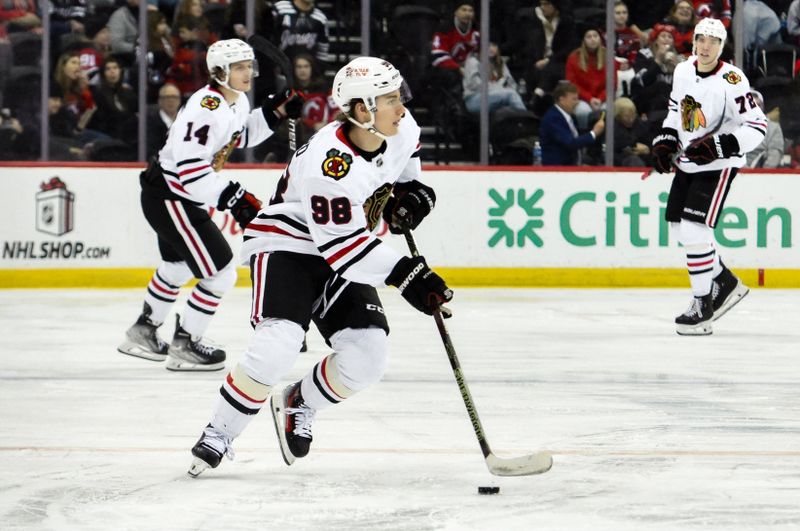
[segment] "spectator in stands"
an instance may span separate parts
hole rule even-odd
[[[678,0],[670,10],[669,13],[662,23],[671,27],[674,39],[674,46],[679,53],[687,57],[692,54],[693,42],[693,32],[696,21],[693,4],[688,0]],[[655,25],[652,31],[657,33],[661,30],[659,25]]]
[[[98,75],[105,59],[110,54],[110,32],[104,21],[99,20],[95,18],[87,18],[85,26],[85,38],[75,45],[78,51],[81,67],[85,74],[90,84],[98,84],[100,80]]]
[[[174,15],[173,24],[174,34],[179,37],[178,29],[185,19],[193,19],[196,33],[196,38],[201,41],[207,46],[218,40],[218,36],[211,29],[210,23],[204,14],[204,6],[205,4],[203,0],[181,0],[178,4]]]
[[[148,11],[148,24],[149,84],[151,89],[155,90],[163,84],[169,68],[174,60],[175,52],[173,41],[170,37],[171,31],[165,15],[159,11]]]
[[[800,45],[800,0],[792,0],[788,10],[786,21],[787,39],[789,43],[796,45]]]
[[[453,19],[447,22],[433,35],[432,44],[432,82],[441,86],[450,92],[458,94],[462,91],[464,64],[468,56],[478,50],[479,42],[479,32],[475,24],[475,1],[456,1]]]
[[[92,87],[92,95],[97,107],[89,126],[114,138],[133,145],[137,142],[137,122],[138,96],[130,86],[123,82],[122,75],[122,68],[117,59],[112,56],[106,59],[103,65],[101,79],[99,85]]]
[[[615,37],[615,56],[625,60],[632,66],[635,61],[637,53],[643,42],[647,42],[647,34],[638,28],[636,24],[629,24],[629,13],[627,4],[621,0],[616,0],[614,7]]]
[[[177,85],[183,97],[187,98],[204,86],[208,77],[206,62],[206,56],[207,48],[204,42],[198,38],[198,28],[201,24],[202,20],[192,17],[183,17],[178,20],[179,43],[175,51],[173,62],[167,73],[168,81]]]
[[[579,135],[572,115],[579,102],[578,90],[576,86],[569,82],[560,82],[556,87],[553,93],[555,104],[545,113],[540,124],[540,141],[542,152],[542,165],[580,165],[582,157],[581,150],[595,143],[603,132],[605,127],[604,118],[599,119],[588,133]]]
[[[650,144],[652,139],[647,126],[641,122],[633,101],[628,98],[622,97],[615,100],[614,159],[614,165],[626,167],[640,167],[649,165]]]
[[[720,20],[726,28],[730,31],[730,27],[732,16],[731,0],[691,0],[694,10],[697,22],[705,18],[714,18]]]
[[[0,112],[0,143],[3,147],[0,151],[0,160],[19,160],[27,158],[26,146],[21,141],[24,137],[24,129],[21,123],[10,113],[9,109],[2,109]]]
[[[541,117],[551,103],[550,93],[559,81],[564,78],[564,70],[567,57],[579,42],[574,22],[568,9],[561,10],[561,6],[566,0],[540,0],[538,5],[534,10],[533,18],[527,18],[519,22],[525,28],[517,28],[514,33],[517,38],[513,46],[512,60],[517,64],[522,64],[527,88],[531,95],[530,103],[535,114]]]
[[[781,166],[785,148],[785,141],[780,122],[780,108],[777,107],[768,113],[766,111],[763,97],[761,93],[755,90],[750,91],[759,107],[764,111],[767,118],[767,131],[764,139],[760,145],[746,155],[747,167],[754,168],[777,168]]]
[[[743,33],[742,44],[744,49],[754,51],[766,45],[781,43],[781,38],[780,34],[781,28],[781,23],[776,13],[768,6],[763,2],[759,0],[747,0],[743,5]],[[787,30],[788,28],[788,16],[787,18]]]
[[[175,120],[182,103],[181,93],[177,86],[171,83],[165,83],[160,89],[158,93],[158,104],[148,112],[147,149],[147,158],[149,159],[157,154],[166,141],[167,136],[169,129]]]
[[[111,36],[111,50],[122,62],[126,66],[132,65],[134,61],[134,55],[138,37],[139,4],[140,0],[127,0],[127,3],[113,12],[108,22],[108,26]],[[155,6],[148,5],[148,9],[155,10]]]
[[[0,3],[0,38],[4,37],[6,33],[11,33],[21,31],[33,31],[41,34],[41,20],[37,14],[37,6],[35,0],[5,0]]]
[[[675,4],[675,0],[647,0],[646,2],[640,1],[633,1],[628,4],[630,21],[645,31],[649,31],[655,24],[661,22]]]
[[[333,120],[338,109],[333,100],[327,83],[317,61],[310,53],[298,53],[293,60],[294,68],[295,88],[303,94],[304,103],[302,115],[302,122],[307,130],[306,140],[314,132]]]
[[[509,108],[517,110],[527,110],[517,90],[517,85],[500,53],[497,43],[489,43],[489,60],[488,107],[490,113],[502,108]],[[464,98],[466,109],[471,113],[480,113],[481,97],[481,88],[480,63],[478,54],[470,54],[465,63],[463,84]]]
[[[315,0],[281,0],[274,3],[272,17],[276,26],[273,35],[278,41],[279,47],[290,57],[301,51],[306,51],[314,55],[321,65],[325,65],[328,61],[329,39],[326,15],[315,4]]]
[[[69,37],[83,35],[85,30],[84,25],[84,21],[87,14],[87,0],[50,0],[48,3],[50,7],[50,21],[51,27],[50,34],[52,43],[51,50],[57,56],[62,49],[62,40],[69,40]]]
[[[584,131],[588,126],[589,118],[592,113],[596,113],[605,108],[606,90],[606,49],[603,45],[602,38],[598,29],[590,28],[583,33],[583,39],[581,45],[569,55],[566,65],[565,78],[577,87],[580,99],[574,111],[579,129]]]
[[[233,0],[228,3],[225,19],[226,30],[223,38],[238,38],[246,41],[248,35],[246,25],[246,16],[247,0]],[[255,34],[263,35],[271,40],[272,34],[275,24],[272,15],[272,7],[270,3],[266,2],[255,2],[254,29]]]
[[[79,56],[77,52],[68,52],[60,56],[54,70],[53,82],[60,90],[60,95],[63,107],[67,110],[71,118],[73,131],[82,135],[82,140],[91,141],[96,135],[86,127],[96,110],[96,106],[85,74],[81,69]]]
[[[658,25],[651,34],[651,42],[649,47],[640,50],[634,65],[636,76],[634,80],[632,89],[634,103],[639,111],[648,115],[652,112],[662,113],[661,119],[654,120],[660,124],[665,116],[672,84],[673,74],[676,65],[686,59],[674,48],[674,38],[671,26],[665,25]]]

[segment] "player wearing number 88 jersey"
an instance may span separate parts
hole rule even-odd
[[[218,370],[224,367],[225,354],[222,350],[200,342],[223,296],[236,282],[236,269],[230,247],[208,214],[208,207],[227,210],[242,227],[258,213],[261,202],[240,185],[223,178],[219,173],[233,149],[255,145],[266,139],[288,111],[292,94],[269,98],[262,107],[251,112],[247,95],[257,71],[252,48],[239,39],[217,41],[208,49],[207,62],[211,78],[209,84],[191,96],[170,129],[165,146],[140,177],[142,187],[141,202],[145,217],[157,234],[162,263],[153,275],[146,292],[143,311],[135,324],[127,331],[125,341],[117,348],[122,353],[157,361],[167,360],[167,368],[173,370]],[[164,321],[182,285],[193,277],[200,279],[189,298],[171,345],[161,340],[155,331]]]
[[[323,358],[303,379],[272,395],[270,404],[284,460],[289,464],[310,451],[312,421],[316,411],[335,405],[380,380],[387,362],[388,324],[375,286],[394,285],[414,307],[429,314],[453,296],[442,279],[429,268],[423,258],[407,258],[382,241],[374,234],[382,218],[394,226],[416,227],[435,205],[434,190],[420,182],[419,137],[420,129],[404,105],[408,95],[402,76],[391,64],[378,58],[362,57],[351,61],[335,75],[332,94],[343,113],[339,120],[324,127],[293,155],[270,202],[245,229],[243,253],[250,260],[253,285],[251,323],[256,331],[241,361],[222,384],[221,396],[208,427],[194,449],[195,460],[189,473],[193,475],[218,464],[222,453],[204,448],[204,439],[230,441],[239,435],[252,417],[263,407],[272,389],[292,367],[309,324],[312,320],[334,352]]]

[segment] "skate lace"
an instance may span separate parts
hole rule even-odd
[[[232,439],[214,430],[206,429],[204,433],[205,433],[204,443],[210,447],[224,455],[227,459],[232,461],[235,457],[234,451],[232,445]]]
[[[193,346],[196,351],[206,356],[211,356],[215,349],[215,347],[201,343],[199,340],[193,343]]]
[[[294,408],[286,408],[285,412],[289,415],[294,415],[294,424],[295,426],[293,432],[296,435],[311,439],[312,437],[312,428],[316,410],[302,404],[300,407]]]
[[[701,314],[700,309],[700,303],[698,299],[694,299],[691,303],[689,307],[683,314],[687,316],[699,315]]]

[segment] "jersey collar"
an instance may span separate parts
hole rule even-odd
[[[363,150],[351,142],[346,133],[346,124],[342,124],[336,131],[336,137],[343,143],[357,156],[363,157],[367,162],[371,162],[376,157],[386,151],[387,146],[387,142],[383,141],[381,145],[377,150],[370,152]]]
[[[724,64],[724,61],[718,59],[718,64],[712,71],[706,72],[700,72],[697,68],[698,64],[698,60],[695,60],[693,64],[695,68],[696,75],[701,78],[704,78],[712,76],[719,72],[722,68]]]

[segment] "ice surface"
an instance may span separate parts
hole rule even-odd
[[[432,319],[413,311],[392,289],[381,292],[392,327],[390,366],[382,383],[317,416],[312,454],[289,468],[282,463],[268,412],[259,415],[235,444],[236,458],[194,480],[185,474],[191,460],[189,450],[208,421],[224,372],[205,374],[169,373],[162,364],[121,355],[114,350],[140,309],[143,290],[0,290],[0,529],[98,529],[485,530],[800,529],[800,317],[797,291],[756,290],[715,325],[712,337],[678,337],[671,320],[689,304],[688,290],[458,289],[448,325],[489,440],[496,454],[508,458],[543,448],[554,452],[554,469],[541,476],[501,479],[488,474]],[[236,289],[225,300],[208,336],[228,348],[230,364],[238,359],[249,338],[249,290]],[[310,353],[302,354],[287,380],[300,377],[328,351],[315,331],[309,335]],[[481,485],[501,486],[499,496],[477,495]],[[173,318],[161,334],[171,336]]]

